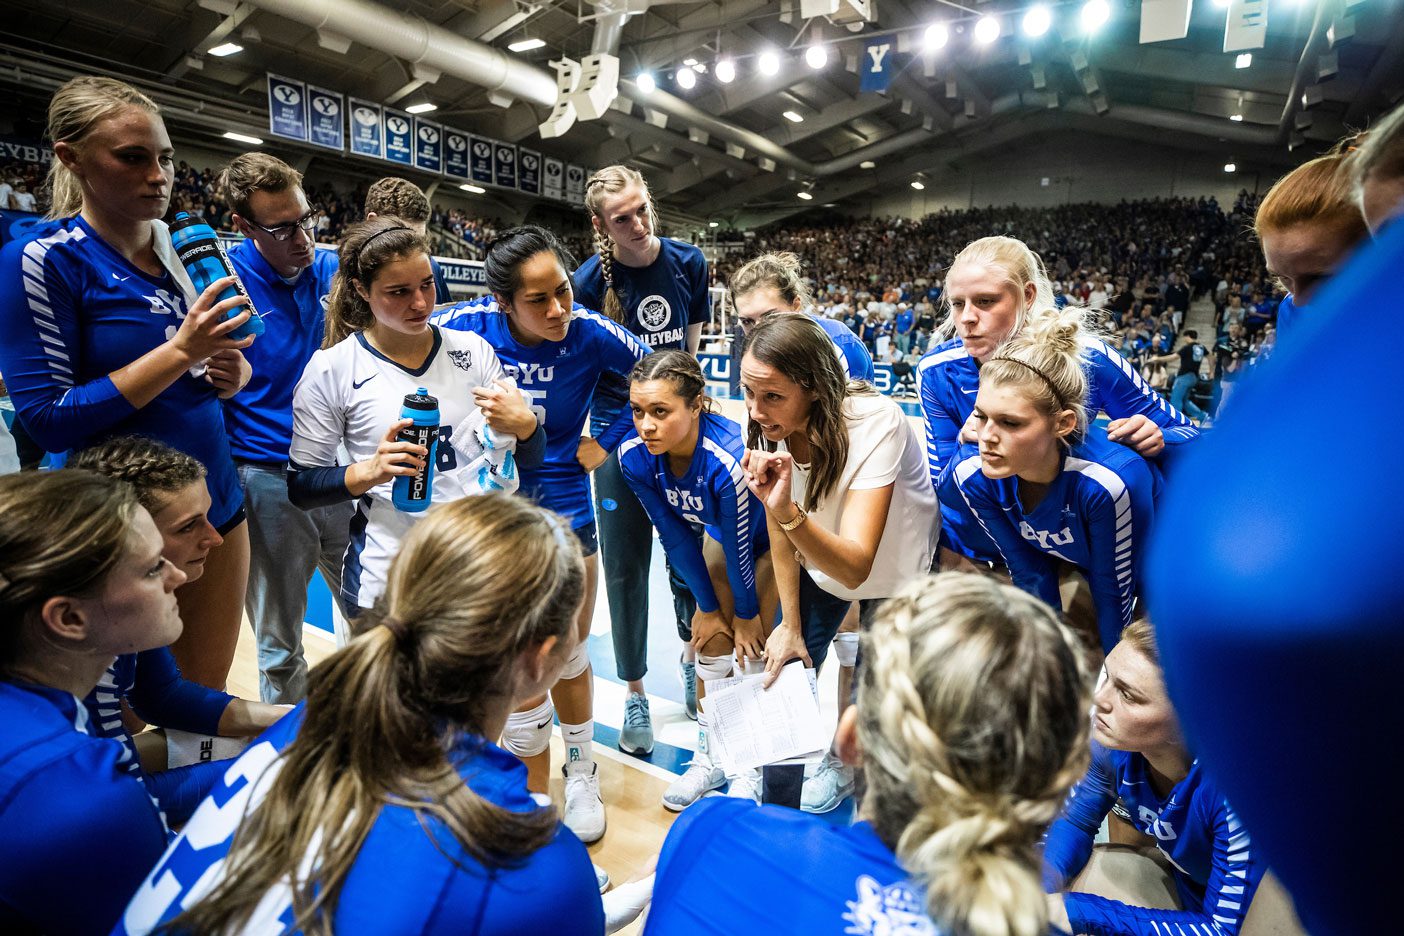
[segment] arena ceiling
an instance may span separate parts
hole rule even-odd
[[[591,166],[626,160],[645,170],[665,204],[690,217],[775,217],[880,191],[995,149],[1036,144],[1041,134],[1068,128],[1090,136],[1150,138],[1168,147],[1235,154],[1240,161],[1284,168],[1328,146],[1349,128],[1360,128],[1404,94],[1404,0],[1269,0],[1267,38],[1244,69],[1223,49],[1226,11],[1216,0],[1196,0],[1185,39],[1140,44],[1141,3],[1110,0],[1110,19],[1090,37],[1080,26],[1081,1],[1048,4],[1052,27],[1033,40],[1019,28],[1029,2],[872,0],[866,23],[839,0],[839,15],[804,19],[801,1],[511,0],[57,0],[29,4],[4,0],[0,74],[22,111],[39,115],[54,86],[74,74],[97,71],[124,77],[157,94],[177,135],[197,143],[231,129],[267,127],[265,73],[276,72],[351,95],[403,106],[426,101],[438,105],[433,118]],[[542,141],[537,128],[550,115],[551,60],[613,48],[620,58],[620,96],[604,117],[576,123],[564,136]],[[891,35],[906,63],[884,93],[861,91],[858,67],[867,38]],[[1001,21],[1002,37],[982,46],[974,40],[976,21],[987,14]],[[925,51],[926,28],[946,24],[950,38],[940,51]],[[825,47],[829,63],[816,70],[804,58],[813,44]],[[735,62],[736,80],[721,83],[715,67],[723,57]],[[691,59],[696,87],[680,88],[676,74]],[[244,46],[237,54],[216,58],[209,50],[228,41]],[[507,47],[528,38],[545,43],[535,51],[509,52]],[[758,70],[766,51],[779,59],[773,75]],[[646,94],[637,79],[647,71],[658,89]]]

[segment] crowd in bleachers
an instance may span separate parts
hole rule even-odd
[[[41,211],[46,209],[48,202],[46,194],[42,190],[45,169],[37,163],[14,161],[0,164],[0,209],[8,209],[24,211]]]

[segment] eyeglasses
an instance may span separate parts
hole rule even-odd
[[[248,219],[244,219],[251,225],[272,237],[275,241],[284,242],[290,240],[299,229],[310,235],[315,229],[317,221],[317,212],[313,210],[294,222],[270,228]]]

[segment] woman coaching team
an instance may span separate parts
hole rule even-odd
[[[709,412],[694,358],[706,270],[699,253],[656,236],[643,179],[621,166],[596,174],[588,197],[600,253],[575,275],[587,308],[576,308],[569,259],[547,231],[517,228],[489,249],[490,300],[432,315],[434,280],[422,236],[392,215],[351,230],[342,249],[325,348],[314,357],[295,393],[293,500],[307,506],[356,498],[360,547],[348,550],[342,598],[357,636],[314,672],[307,699],[222,773],[179,837],[168,839],[150,780],[95,729],[81,704],[116,658],[165,648],[180,635],[181,622],[218,620],[182,591],[196,562],[221,588],[240,578],[239,548],[214,558],[240,524],[225,451],[160,407],[199,409],[248,379],[237,344],[224,337],[227,307],[184,287],[159,220],[169,197],[170,155],[155,104],[117,82],[78,79],[54,96],[59,210],[73,213],[1,253],[3,364],[22,417],[57,449],[143,431],[193,455],[208,476],[209,504],[170,532],[151,519],[170,505],[81,468],[0,479],[0,702],[15,729],[0,758],[0,831],[27,846],[0,857],[0,924],[8,931],[532,931],[568,918],[581,934],[618,924],[576,837],[591,840],[605,831],[590,745],[592,700],[585,652],[594,582],[587,476],[616,448],[620,486],[596,485],[620,664],[642,661],[642,637],[619,622],[646,618],[630,570],[628,504],[658,530],[675,574],[681,632],[705,684],[761,658],[772,675],[792,660],[818,666],[852,606],[862,610],[860,687],[828,757],[837,768],[865,755],[868,793],[851,831],[833,830],[795,812],[753,811],[753,799],[798,805],[800,773],[771,769],[758,790],[755,778],[721,778],[707,759],[704,719],[693,780],[664,803],[679,810],[731,779],[733,796],[686,811],[664,847],[649,925],[651,933],[695,931],[699,914],[734,918],[760,909],[697,871],[724,866],[729,877],[749,836],[769,846],[745,858],[747,881],[800,872],[810,888],[775,904],[779,914],[754,920],[778,931],[908,927],[911,932],[1046,933],[1050,924],[1112,933],[1245,911],[1262,866],[1243,864],[1249,836],[1203,777],[1166,704],[1149,715],[1135,707],[1162,697],[1153,639],[1136,606],[1141,553],[1168,450],[1195,436],[1073,312],[1055,312],[1039,258],[1011,237],[972,243],[952,265],[948,292],[955,337],[929,354],[922,371],[929,457],[898,407],[864,381],[847,338],[808,314],[793,258],[763,258],[737,309],[747,306],[743,428]],[[1159,837],[1178,821],[1170,916],[1082,893],[1091,838],[1118,783],[1145,783],[1134,820]],[[443,406],[432,511],[411,520],[389,500],[393,478],[415,471],[430,453],[399,441],[399,400],[423,385]],[[1091,770],[1057,820],[1066,791],[1088,763],[1087,702],[1095,668],[1055,615],[1061,578],[1086,576],[1101,640],[1111,654],[1099,694]],[[544,785],[523,725],[557,700],[569,764],[565,825],[528,792]],[[1374,228],[1394,213],[1389,197],[1402,175],[1397,120],[1341,189],[1366,206]],[[1271,234],[1307,229],[1345,255],[1356,236],[1306,210],[1288,212],[1289,175],[1259,217],[1270,261],[1290,275]],[[578,372],[580,387],[614,374],[617,390],[595,396],[592,438],[582,438],[586,410],[525,384],[550,352],[563,373]],[[199,696],[223,728],[223,715],[256,732],[278,715],[212,692]],[[154,290],[180,323],[159,335],[122,289]],[[209,655],[182,668],[228,670],[224,635],[209,640]],[[637,746],[652,745],[646,705],[629,701]],[[1034,845],[1050,823],[1044,883],[1067,894],[1045,899]],[[85,852],[105,855],[89,880],[66,871]],[[540,581],[508,580],[507,563]]]

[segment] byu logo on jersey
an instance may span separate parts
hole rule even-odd
[[[643,299],[638,308],[638,316],[640,323],[651,331],[657,331],[663,328],[671,318],[671,306],[662,296],[653,295]]]
[[[144,296],[151,304],[150,313],[157,315],[174,315],[180,318],[184,317],[183,306],[175,295],[163,289],[156,289],[156,296]]]
[[[1036,530],[1026,521],[1020,521],[1020,532],[1025,539],[1039,544],[1040,548],[1046,550],[1055,546],[1065,546],[1073,543],[1073,535],[1069,527],[1064,527],[1059,533],[1051,533],[1047,531]]]
[[[533,362],[523,361],[518,364],[504,364],[504,368],[510,376],[526,384],[550,382],[554,379],[554,365],[545,366]]]
[[[700,512],[704,506],[702,498],[686,492],[682,492],[669,488],[666,492],[669,503],[673,506],[679,506],[684,510],[690,513]]]
[[[455,366],[466,371],[470,369],[472,364],[470,352],[465,350],[450,350],[449,355],[452,362]]]
[[[1139,809],[1139,817],[1146,830],[1160,841],[1171,841],[1177,838],[1177,834],[1170,823],[1165,821],[1154,811],[1143,804]]]
[[[936,930],[926,913],[922,902],[908,885],[901,882],[885,887],[867,875],[860,875],[856,882],[857,899],[847,901],[848,910],[842,918],[851,924],[844,932],[868,936],[934,936]]]

